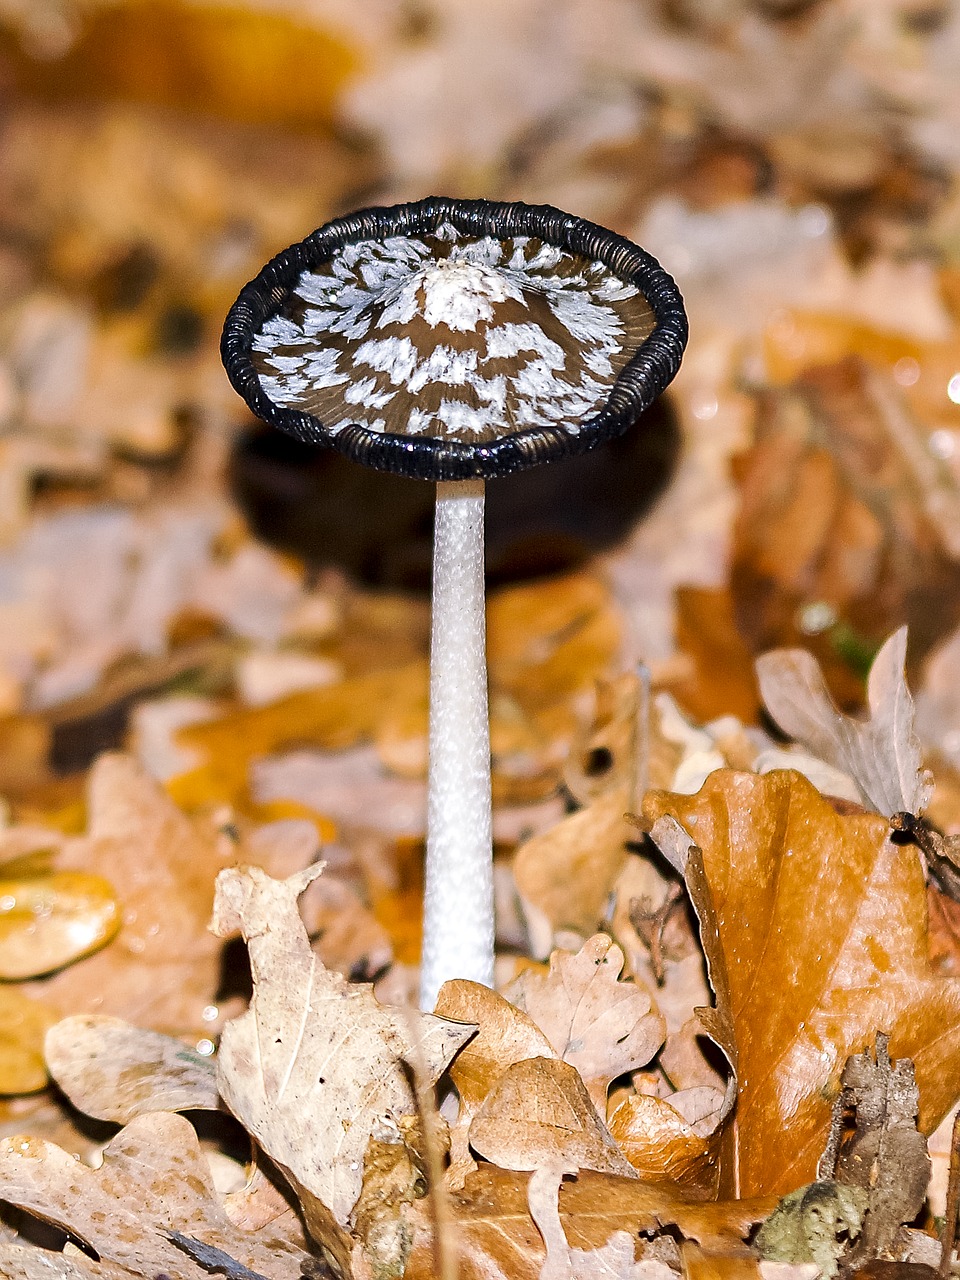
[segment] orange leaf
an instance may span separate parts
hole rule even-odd
[[[846,1058],[872,1042],[877,1030],[891,1033],[891,1055],[914,1059],[921,1096],[920,1126],[929,1133],[957,1098],[960,1073],[960,982],[934,974],[927,956],[927,912],[924,876],[915,847],[891,843],[888,824],[875,814],[839,815],[801,774],[778,771],[762,776],[718,770],[695,797],[651,792],[643,809],[651,821],[673,816],[690,836],[684,874],[699,918],[718,1006],[709,1016],[711,1031],[731,1057],[740,1080],[736,1119],[736,1168],[725,1168],[723,1177],[743,1195],[785,1193],[813,1179],[829,1126],[831,1105]],[[662,823],[656,839],[671,844]]]

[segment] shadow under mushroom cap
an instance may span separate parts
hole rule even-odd
[[[278,256],[242,291],[225,324],[222,349],[228,376],[256,414],[303,440],[328,445],[369,466],[430,480],[494,476],[584,451],[627,429],[675,375],[686,338],[686,321],[677,287],[648,253],[613,233],[549,207],[436,199],[385,209],[371,209],[337,220]]]

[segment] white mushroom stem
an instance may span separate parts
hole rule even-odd
[[[450,978],[466,978],[492,987],[494,930],[490,761],[484,602],[484,481],[440,482],[437,487],[433,572],[427,841],[424,928],[420,996],[421,1009],[432,1011],[441,985]]]

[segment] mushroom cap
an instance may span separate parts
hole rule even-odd
[[[436,197],[397,206],[372,208],[336,219],[276,256],[242,291],[227,316],[220,349],[230,381],[256,415],[303,441],[327,445],[368,466],[420,479],[447,480],[494,477],[585,451],[626,431],[671,381],[680,364],[688,330],[677,285],[648,252],[608,230],[550,207]]]

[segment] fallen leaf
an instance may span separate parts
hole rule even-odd
[[[776,650],[758,657],[756,666],[764,703],[782,730],[814,754],[854,779],[867,806],[889,818],[896,812],[922,813],[933,790],[933,778],[922,766],[921,746],[914,729],[915,708],[904,674],[907,632],[903,626],[884,643],[871,666],[867,687],[869,718],[861,721],[839,711],[828,690],[815,657],[803,650]]]
[[[665,1024],[648,990],[634,981],[618,981],[625,959],[622,951],[606,934],[595,934],[576,955],[556,949],[551,956],[548,974],[525,970],[506,992],[507,999],[532,1018],[561,1058],[576,1068],[600,1116],[606,1115],[606,1097],[611,1080],[649,1064],[664,1041]]]
[[[675,1280],[676,1272],[664,1263],[652,1260],[636,1261],[634,1236],[628,1231],[615,1231],[604,1245],[588,1250],[571,1248],[564,1234],[559,1211],[559,1193],[564,1172],[577,1172],[555,1164],[535,1171],[529,1180],[527,1194],[530,1214],[544,1240],[546,1257],[538,1280]]]
[[[708,1250],[729,1249],[772,1212],[776,1204],[776,1196],[751,1201],[695,1202],[670,1186],[642,1183],[637,1179],[581,1170],[576,1180],[563,1182],[559,1197],[560,1220],[569,1247],[592,1251],[607,1244],[614,1232],[629,1231],[633,1236],[652,1235],[675,1228],[681,1239],[697,1241]],[[530,1215],[527,1199],[529,1176],[483,1164],[448,1196],[454,1224],[460,1280],[538,1280],[545,1257],[544,1242]],[[426,1280],[435,1276],[429,1206],[421,1200],[416,1208],[416,1235],[406,1271],[406,1280]]]
[[[452,1165],[459,1180],[474,1166],[467,1147],[469,1126],[482,1103],[505,1071],[514,1064],[529,1059],[554,1057],[554,1052],[547,1038],[530,1017],[493,990],[475,982],[464,980],[454,980],[443,983],[433,1010],[437,1016],[478,1026],[477,1034],[461,1049],[450,1066],[449,1073],[459,1095],[460,1111],[452,1135]]]
[[[24,1245],[8,1242],[0,1242],[0,1274],[7,1280],[125,1280],[138,1274],[124,1267],[103,1260],[95,1261],[77,1251],[73,1256],[29,1245]]]
[[[731,1090],[730,1105],[724,1109],[724,1094],[718,1090],[705,1087],[683,1091],[665,1099],[637,1093],[625,1099],[613,1112],[608,1121],[610,1132],[640,1178],[646,1181],[671,1182],[703,1192],[715,1193],[717,1179],[720,1144],[720,1126],[735,1097]],[[688,1114],[681,1112],[683,1106]]]
[[[600,1118],[576,1069],[560,1060],[538,1057],[515,1063],[501,1075],[478,1110],[469,1128],[470,1145],[483,1157],[502,1168],[528,1171],[558,1160],[569,1166],[629,1176],[633,1171]]]
[[[563,699],[609,674],[621,647],[622,617],[612,601],[609,587],[598,578],[584,573],[513,586],[491,595],[487,605],[487,648],[491,689],[513,695],[523,707],[530,709]]]
[[[46,1034],[45,1055],[50,1074],[75,1107],[88,1115],[123,1125],[146,1112],[218,1108],[215,1061],[199,1054],[174,1038],[136,1027],[117,1018],[94,1015],[76,1015],[57,1022]]]
[[[255,868],[225,871],[218,877],[212,929],[221,938],[240,930],[248,946],[254,986],[250,1009],[224,1027],[218,1057],[218,1086],[226,1104],[297,1188],[316,1198],[343,1228],[361,1191],[363,1159],[369,1137],[386,1117],[415,1113],[417,1105],[407,1068],[433,1084],[459,1048],[471,1037],[475,1028],[418,1012],[381,1007],[369,987],[349,984],[339,974],[325,970],[312,950],[296,901],[323,866],[317,864],[282,882]]]
[[[121,925],[120,909],[110,883],[102,877],[85,873],[56,870],[29,876],[0,876],[0,979],[7,981],[36,977],[70,964],[102,947],[114,937]]]
[[[103,875],[114,887],[122,906],[122,928],[112,944],[34,986],[45,999],[64,1010],[114,1015],[173,1035],[207,1035],[216,1028],[203,1013],[215,1006],[220,977],[221,944],[208,931],[215,875],[234,855],[233,843],[211,825],[185,816],[132,758],[117,754],[101,755],[90,774],[88,834],[64,842],[57,858],[60,868]]]
[[[843,699],[859,697],[852,676],[862,657],[903,621],[909,624],[915,661],[957,623],[960,576],[957,560],[957,482],[947,466],[931,455],[926,427],[914,417],[888,371],[881,376],[856,356],[807,371],[788,387],[769,391],[760,398],[754,445],[737,461],[741,503],[735,528],[731,585],[740,629],[754,653],[803,641],[807,633],[826,669],[829,684]]]
[[[0,1094],[30,1093],[47,1087],[48,1077],[43,1050],[44,1038],[48,1029],[57,1019],[56,1012],[44,1004],[30,998],[15,987],[0,986]]]
[[[705,1249],[684,1240],[680,1249],[684,1280],[758,1280],[762,1274],[761,1267],[771,1264],[759,1263],[754,1252],[746,1247],[733,1245],[721,1250]],[[783,1280],[800,1280],[800,1276],[785,1276]]]
[[[671,683],[671,690],[681,704],[698,720],[706,721],[721,715],[733,715],[749,724],[756,720],[759,707],[749,647],[738,629],[733,602],[728,588],[714,589],[685,586],[677,590],[677,647],[693,661],[689,677]]]
[[[579,805],[586,806],[605,792],[617,788],[635,795],[638,783],[637,772],[642,750],[650,699],[649,686],[633,673],[597,682],[593,722],[574,742],[563,770],[564,785]]]
[[[651,823],[671,816],[683,830],[658,825],[654,838],[682,867],[699,919],[718,1008],[701,1013],[703,1024],[734,1064],[739,1081],[735,1163],[725,1163],[722,1186],[734,1185],[741,1194],[784,1193],[812,1179],[830,1126],[829,1096],[838,1089],[842,1064],[880,1029],[890,1028],[892,1052],[915,1060],[921,1099],[921,1128],[929,1132],[956,1099],[960,1049],[960,982],[935,975],[926,956],[926,885],[916,849],[888,840],[889,823],[874,814],[840,815],[801,775],[779,771],[762,776],[721,771],[711,776],[696,797],[651,792],[643,808]]]
[[[244,1234],[229,1221],[213,1186],[210,1172],[193,1127],[181,1116],[159,1112],[135,1118],[104,1148],[102,1168],[91,1170],[52,1143],[24,1136],[0,1141],[0,1195],[4,1200],[61,1228],[93,1249],[102,1260],[127,1267],[136,1274],[152,1277],[164,1271],[181,1280],[201,1280],[209,1274],[171,1241],[170,1233],[179,1231],[219,1250],[272,1280],[300,1280],[302,1263],[310,1257],[268,1231]]]
[[[304,746],[334,752],[367,743],[375,736],[379,725],[395,719],[407,705],[419,706],[428,683],[427,661],[418,661],[399,668],[372,671],[328,685],[299,692],[263,707],[234,711],[217,720],[189,726],[181,730],[177,739],[183,746],[202,752],[204,765],[169,782],[169,793],[188,810],[216,802],[237,803],[248,793],[250,764],[255,760]]]
[[[603,795],[586,808],[568,817],[549,830],[533,837],[518,849],[513,864],[515,881],[522,898],[545,919],[553,933],[567,928],[589,937],[602,922],[609,895],[628,855],[626,845],[636,834],[624,815],[630,804],[628,791],[618,788]],[[547,955],[552,945],[552,934],[545,946],[535,948],[538,954]]]

